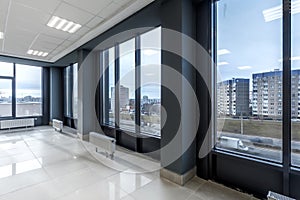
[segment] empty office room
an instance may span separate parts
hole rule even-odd
[[[300,199],[300,44],[300,0],[67,0],[0,0],[0,200],[178,200],[221,200],[264,199],[269,200]]]

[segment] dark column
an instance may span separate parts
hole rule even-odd
[[[182,185],[195,175],[196,157],[196,145],[194,139],[196,128],[196,123],[197,115],[195,107],[196,103],[191,97],[194,92],[190,90],[184,80],[185,78],[193,89],[195,89],[196,83],[195,71],[191,64],[183,58],[187,56],[190,57],[195,53],[192,48],[180,34],[175,37],[170,37],[170,32],[165,29],[170,29],[185,34],[194,39],[196,26],[195,19],[195,8],[192,1],[184,0],[167,0],[162,2],[161,10],[162,30],[162,86],[162,106],[166,111],[166,115],[162,114],[162,118],[166,118],[166,123],[162,129],[161,138],[161,162],[162,166],[161,175],[162,176],[175,182]],[[177,71],[180,75],[175,77],[170,74],[169,71]],[[168,50],[176,48],[180,55],[176,55]],[[170,162],[170,157],[174,157],[174,154],[180,154],[178,158]]]
[[[50,120],[56,119],[61,120],[63,120],[63,116],[64,106],[63,107],[64,101],[64,97],[63,99],[64,91],[63,87],[64,81],[63,72],[63,68],[56,68],[52,67],[51,69],[50,67]]]

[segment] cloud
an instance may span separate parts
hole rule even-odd
[[[228,65],[230,63],[226,62],[221,62],[217,63],[217,66]]]
[[[241,66],[237,68],[240,70],[245,70],[252,69],[254,67],[250,66]]]
[[[227,49],[219,49],[221,50],[217,50],[217,55],[219,56],[228,54],[232,53]]]

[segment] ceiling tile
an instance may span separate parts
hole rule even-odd
[[[65,0],[65,2],[67,2],[72,5],[76,7],[81,8],[95,15],[97,15],[99,12],[100,11],[109,5],[112,1],[113,0]]]
[[[5,28],[6,18],[7,20],[7,15],[9,4],[9,0],[1,0],[0,3],[0,31],[3,32]]]
[[[58,45],[62,43],[64,40],[64,39],[59,38],[51,36],[51,35],[44,34],[40,34],[36,41],[50,42]]]
[[[54,49],[57,48],[58,45],[50,42],[44,41],[38,41],[34,43],[30,49],[41,51],[48,52],[48,53]]]
[[[75,33],[76,35],[80,35],[81,36],[85,34],[90,31],[90,29],[84,26],[82,27],[76,32]]]
[[[14,32],[10,32],[8,29],[8,31],[5,38],[5,46],[4,50],[7,52],[13,53],[16,54],[25,55],[32,42],[36,36],[36,35],[26,31],[18,30],[18,32],[12,31]]]
[[[96,16],[96,17],[91,20],[91,21],[86,24],[87,27],[92,28],[93,28],[100,24],[104,19],[100,17]]]
[[[75,7],[65,3],[62,3],[54,13],[54,15],[76,23],[78,23],[82,25],[86,24],[89,21],[94,17],[94,15]]]
[[[59,46],[68,47],[72,44],[73,44],[73,42],[66,40]]]
[[[70,34],[70,33],[55,29],[56,28],[51,28],[45,25],[45,27],[41,33],[46,34],[44,35],[49,35],[56,38],[64,40],[71,36],[73,34]]]
[[[12,3],[9,15],[8,22],[8,27],[6,28],[11,28],[12,30],[15,26],[16,27],[24,29],[27,29],[37,34],[42,30],[44,29],[50,17],[50,15],[34,9],[22,6],[22,5],[14,3]]]
[[[82,36],[74,34],[73,34],[67,39],[70,41],[74,42],[80,39]]]
[[[14,2],[30,8],[39,10],[43,12],[45,12],[49,14],[52,14],[57,7],[60,3],[62,1],[58,0],[24,0],[13,0]]]
[[[119,4],[122,6],[124,6],[130,3],[130,2],[134,2],[136,0],[113,0],[114,3]]]
[[[103,18],[106,19],[113,15],[117,13],[118,10],[121,9],[122,5],[121,4],[111,3],[111,4],[102,10],[98,15],[98,16]]]

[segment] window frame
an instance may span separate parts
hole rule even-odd
[[[141,62],[141,40],[140,38],[142,34],[146,33],[162,26],[158,24],[158,26],[150,28],[146,31],[137,34],[122,41],[116,42],[112,45],[100,50],[98,54],[100,58],[99,63],[99,67],[102,73],[103,67],[101,66],[103,62],[103,52],[110,49],[114,47],[115,51],[115,62],[114,66],[115,78],[114,76],[115,82],[115,99],[117,100],[115,103],[115,123],[113,124],[104,123],[103,106],[103,101],[102,97],[105,89],[103,88],[104,84],[104,79],[100,77],[100,88],[99,86],[100,99],[98,100],[99,104],[99,111],[98,111],[100,119],[99,120],[101,126],[112,128],[116,130],[124,131],[124,132],[138,136],[138,135],[151,137],[161,139],[158,136],[149,134],[145,132],[141,132],[140,127],[141,122],[140,118],[141,114],[140,112],[141,108],[140,109],[141,101],[141,70],[140,66]],[[135,118],[134,123],[135,121],[135,126],[134,130],[127,129],[123,129],[117,125],[120,124],[119,92],[120,82],[119,84],[120,76],[120,44],[124,43],[133,39],[135,40],[135,50],[134,48],[135,56]]]
[[[17,79],[16,75],[17,67],[18,63],[11,63],[13,66],[13,76],[0,76],[0,79],[7,79],[12,81],[12,104],[11,102],[12,110],[12,115],[10,116],[0,117],[0,120],[20,119],[33,118],[38,118],[43,117],[45,112],[44,101],[44,79],[45,79],[44,74],[44,67],[40,66],[36,66],[25,64],[19,64],[33,67],[37,67],[41,69],[41,100],[42,98],[41,105],[41,115],[22,116],[17,116],[16,109],[17,111],[17,99],[16,95],[17,89]]]

